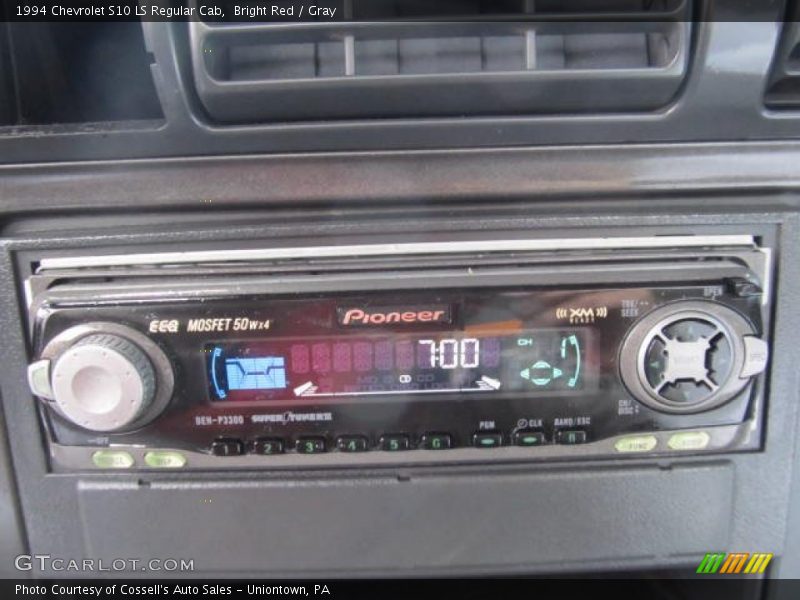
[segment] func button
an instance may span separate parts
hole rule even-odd
[[[424,449],[433,450],[440,450],[449,449],[453,447],[452,437],[446,433],[429,433],[422,435],[421,444]]]
[[[640,435],[638,436],[631,436],[618,439],[615,443],[614,446],[617,452],[624,453],[628,453],[649,452],[655,449],[657,442],[657,438],[652,435]]]

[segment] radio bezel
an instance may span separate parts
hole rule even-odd
[[[760,284],[764,290],[759,317],[764,332],[768,331],[770,251],[752,243],[743,244],[740,236],[719,236],[718,244],[709,244],[707,240],[695,240],[696,245],[674,248],[657,243],[655,248],[592,248],[592,244],[568,250],[510,252],[503,250],[487,256],[470,252],[412,255],[412,263],[428,265],[422,273],[407,270],[407,256],[393,255],[365,258],[365,252],[335,259],[341,264],[320,266],[300,252],[293,267],[304,267],[315,274],[296,269],[290,274],[265,260],[249,262],[225,261],[213,265],[204,252],[204,262],[172,261],[167,257],[160,263],[142,263],[134,268],[135,256],[125,264],[89,264],[81,267],[75,261],[42,263],[40,271],[28,280],[30,323],[42,323],[36,318],[56,306],[74,305],[91,299],[90,304],[97,307],[126,301],[133,303],[185,301],[190,298],[220,299],[246,295],[343,292],[425,289],[432,280],[438,288],[526,286],[570,288],[644,284],[662,284],[713,281],[746,276]],[[217,457],[202,451],[179,448],[188,458],[189,468],[283,468],[381,464],[551,460],[593,457],[620,457],[614,446],[628,434],[575,446],[552,445],[533,448],[502,447],[489,451],[466,447],[446,451],[420,450],[395,454],[373,452],[351,455],[339,452],[320,455],[241,456]],[[709,445],[701,452],[756,449],[761,443],[761,433],[757,425],[763,405],[763,378],[759,378],[741,395],[750,395],[748,417],[739,424],[702,427],[710,435]],[[93,469],[91,454],[97,447],[72,446],[56,443],[48,416],[43,414],[54,470]],[[654,432],[659,449],[666,448],[672,434],[684,428]],[[120,445],[135,456],[137,465],[143,465],[143,453],[149,449],[136,444]],[[670,450],[658,450],[647,455],[675,454]],[[35,344],[41,348],[40,331],[34,331]],[[246,281],[239,279],[242,272],[250,272]],[[268,271],[268,275],[255,275],[257,270]],[[177,449],[166,444],[157,449]]]

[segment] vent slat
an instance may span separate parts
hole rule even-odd
[[[666,105],[678,89],[687,70],[689,48],[688,0],[608,0],[604,2],[579,0],[501,2],[506,19],[476,22],[459,12],[460,20],[434,21],[402,21],[401,16],[425,9],[421,3],[396,0],[390,3],[396,18],[381,22],[243,23],[232,24],[193,22],[190,30],[194,74],[200,99],[213,119],[224,122],[248,122],[332,118],[549,113],[569,111],[652,110]],[[477,1],[445,3],[480,10],[488,4]],[[646,5],[667,18],[643,20]],[[589,6],[596,12],[590,14],[574,12]],[[351,8],[356,15],[361,5],[354,1]],[[580,20],[564,19],[565,11]],[[530,14],[532,6],[543,12]],[[610,12],[597,11],[605,5]]]

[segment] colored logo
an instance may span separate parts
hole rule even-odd
[[[773,553],[707,553],[697,568],[696,573],[701,574],[763,574],[773,557]]]

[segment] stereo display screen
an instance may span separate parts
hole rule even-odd
[[[420,332],[355,332],[333,336],[257,339],[208,343],[205,348],[211,398],[216,401],[288,401],[297,399],[358,398],[378,400],[382,396],[421,396],[459,394],[489,395],[510,392],[528,395],[561,395],[594,389],[597,385],[596,369],[587,369],[586,358],[591,333],[587,328],[543,329],[500,331],[475,330]]]

